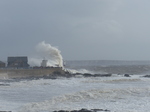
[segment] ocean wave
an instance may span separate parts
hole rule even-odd
[[[138,78],[132,78],[118,77],[112,78],[114,77],[110,78],[89,78],[88,80],[84,80],[81,82],[86,83],[115,83],[128,82],[135,82],[142,81],[142,79]]]
[[[149,97],[150,95],[150,91],[149,93],[150,88],[137,88],[129,87],[125,89],[120,88],[112,89],[101,89],[99,90],[95,89],[84,91],[82,91],[70,94],[67,94],[53,98],[50,100],[45,101],[41,102],[30,103],[21,108],[19,112],[36,112],[49,111],[63,109],[70,109],[68,108],[75,109],[80,108],[80,104],[84,103],[84,104],[89,102],[92,101],[96,102],[97,101],[103,102],[106,101],[110,101],[123,100],[128,98],[126,97],[141,97],[145,96]],[[76,107],[73,106],[77,105],[76,106]]]

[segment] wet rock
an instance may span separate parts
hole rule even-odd
[[[78,110],[71,110],[73,111],[69,111],[72,112],[78,112]]]
[[[82,108],[83,109],[77,110],[73,110],[69,111],[71,110],[67,111],[69,110],[65,110],[53,111],[54,112],[101,112],[99,111],[104,112],[110,112],[110,110],[104,109],[92,109],[90,110]]]
[[[0,86],[10,86],[10,84],[0,84]],[[1,111],[0,110],[0,112],[1,112]]]
[[[128,74],[124,74],[124,77],[130,77],[130,75]]]
[[[92,112],[92,110],[82,109],[77,112]]]
[[[93,75],[89,73],[84,73],[83,76],[86,77],[92,77]]]
[[[109,77],[113,75],[111,74],[96,74],[93,76],[98,77]]]
[[[146,76],[142,76],[145,77],[150,78],[150,75],[144,75]]]
[[[113,75],[111,74],[92,74],[86,73],[82,75],[85,77],[109,77]]]
[[[76,75],[81,75],[81,73],[76,73]]]
[[[102,109],[90,109],[94,112],[102,111],[109,112],[111,111],[106,109],[104,109],[106,110]]]
[[[56,112],[68,112],[70,111],[62,110],[60,110],[58,111]]]

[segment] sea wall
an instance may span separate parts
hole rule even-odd
[[[55,74],[59,73],[57,74],[65,74],[65,72],[62,68],[58,67],[55,67],[51,68],[44,68],[30,69],[0,69],[0,74],[2,75],[3,74],[7,75],[8,78],[19,78],[34,77],[43,76],[48,75]]]

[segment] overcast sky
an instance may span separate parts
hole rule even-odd
[[[42,41],[43,41],[57,47],[61,52],[62,55],[65,60],[150,60],[150,0],[0,0],[0,60],[6,60],[8,56],[30,56],[34,54],[35,50],[35,46]]]

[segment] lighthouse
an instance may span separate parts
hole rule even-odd
[[[41,65],[43,67],[47,67],[47,64],[48,60],[42,60]]]

